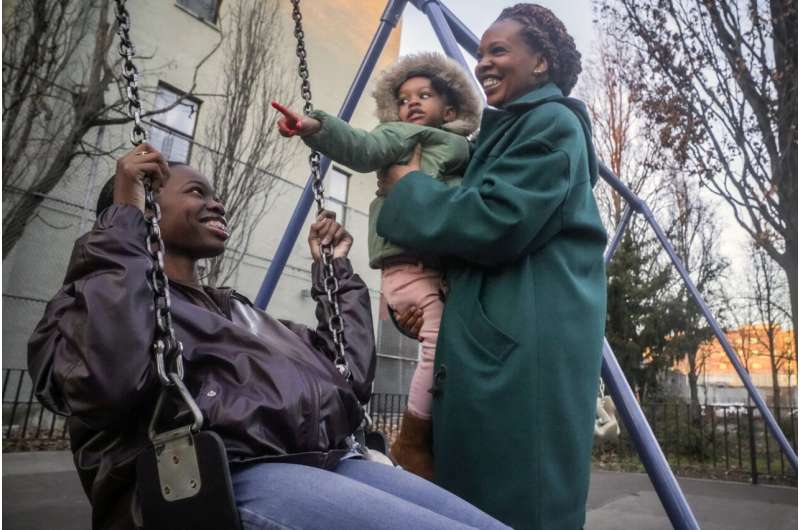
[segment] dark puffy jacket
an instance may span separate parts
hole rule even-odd
[[[229,289],[198,288],[171,282],[172,311],[176,335],[184,345],[185,381],[204,415],[204,429],[215,430],[224,440],[230,461],[245,461],[316,452],[328,463],[345,448],[345,438],[357,428],[362,418],[360,405],[369,399],[375,367],[375,348],[368,290],[344,257],[333,260],[340,283],[340,303],[345,321],[346,354],[355,378],[351,385],[342,378],[332,363],[333,344],[327,326],[329,307],[321,287],[321,269],[314,264],[312,296],[317,300],[318,329],[276,320],[254,307],[247,299]],[[152,266],[145,247],[146,224],[140,211],[132,206],[114,205],[101,214],[93,230],[76,242],[63,287],[48,305],[29,342],[29,366],[39,400],[53,411],[69,416],[69,426],[76,467],[93,507],[94,529],[133,528],[140,518],[134,492],[136,456],[147,443],[147,426],[159,388],[150,351],[154,334],[153,291],[147,279]]]

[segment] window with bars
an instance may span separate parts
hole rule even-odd
[[[220,0],[176,0],[176,4],[197,17],[198,18],[216,26],[219,12]]]
[[[162,153],[166,160],[185,163],[189,162],[193,137],[200,104],[198,100],[186,98],[169,110],[152,117],[149,142]],[[155,100],[155,108],[159,109],[171,106],[181,97],[181,93],[163,84],[159,84]]]

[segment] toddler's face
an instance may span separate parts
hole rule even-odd
[[[433,88],[429,79],[425,77],[411,77],[403,83],[398,91],[398,113],[401,121],[425,126],[438,127],[455,119],[456,115],[455,109],[449,104],[446,99]]]

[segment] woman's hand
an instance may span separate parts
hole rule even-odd
[[[394,320],[401,332],[407,336],[416,338],[421,341],[419,335],[424,321],[422,309],[412,305],[404,311],[394,311]]]
[[[296,136],[304,137],[315,133],[319,131],[321,127],[320,121],[309,117],[300,115],[277,102],[273,101],[271,106],[283,114],[283,117],[278,120],[277,125],[280,134],[285,137],[291,137]]]
[[[322,252],[321,247],[330,244],[333,248],[333,258],[347,257],[353,242],[352,236],[335,220],[335,213],[324,209],[317,218],[316,222],[311,227],[308,240],[312,256],[315,262],[322,262]]]
[[[397,182],[410,172],[415,171],[419,171],[421,167],[421,145],[417,144],[408,163],[406,164],[395,164],[386,168],[379,173],[378,178],[378,189],[376,193],[377,196],[386,196]]]
[[[118,160],[114,183],[114,193],[113,202],[117,204],[129,204],[135,206],[144,212],[145,208],[145,197],[143,180],[146,176],[150,179],[153,190],[157,192],[169,176],[169,168],[161,153],[149,144],[143,143],[126,154]]]

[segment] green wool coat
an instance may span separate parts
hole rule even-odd
[[[406,162],[417,144],[422,146],[420,166],[425,173],[439,179],[447,181],[450,186],[457,185],[464,170],[469,160],[469,144],[464,136],[442,129],[401,122],[382,123],[370,132],[352,127],[349,123],[322,111],[313,111],[310,116],[321,122],[321,131],[302,139],[308,146],[319,151],[333,160],[359,172],[373,172],[399,162]],[[384,258],[400,255],[419,255],[412,250],[405,249],[388,241],[377,234],[376,226],[383,202],[383,197],[378,197],[369,204],[368,243],[370,267],[380,270]]]
[[[592,189],[598,173],[586,108],[577,100],[565,98],[554,84],[544,85],[499,110],[485,109],[473,156],[459,188],[451,188],[416,171],[401,179],[386,198],[377,226],[378,234],[396,243],[447,259],[449,291],[442,320],[435,358],[433,420],[436,482],[518,530],[579,530],[584,523],[590,472],[592,438],[606,308],[606,282],[603,255],[606,237]]]

